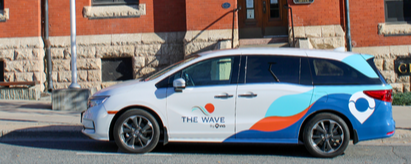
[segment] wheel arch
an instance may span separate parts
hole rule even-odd
[[[168,136],[164,134],[167,134],[167,132],[164,132],[165,128],[164,124],[162,120],[158,114],[153,110],[152,109],[145,106],[139,105],[132,105],[134,106],[129,106],[122,109],[117,112],[113,118],[110,124],[109,131],[109,141],[114,141],[114,137],[113,133],[114,129],[113,129],[116,122],[119,117],[123,114],[129,110],[134,109],[142,109],[150,113],[157,121],[159,125],[160,129],[160,140],[164,139],[164,136],[168,137]]]
[[[304,129],[305,125],[309,122],[308,121],[316,115],[322,113],[330,113],[336,115],[344,120],[344,121],[347,125],[349,129],[350,133],[350,139],[354,139],[355,141],[355,132],[352,124],[350,120],[343,114],[337,111],[329,109],[325,109],[323,110],[319,110],[312,113],[308,116],[305,118],[300,127],[298,135],[298,139],[303,142],[303,134],[302,136]]]

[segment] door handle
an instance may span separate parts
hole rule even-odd
[[[233,97],[233,95],[225,94],[221,95],[215,95],[214,98],[228,98]]]
[[[240,94],[237,96],[242,97],[255,97],[258,95],[253,93],[249,93],[247,94]]]
[[[264,0],[263,3],[263,12],[265,15],[266,11],[266,1]]]

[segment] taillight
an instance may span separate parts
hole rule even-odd
[[[388,102],[392,102],[392,90],[376,90],[374,91],[363,91],[365,94],[373,98]]]

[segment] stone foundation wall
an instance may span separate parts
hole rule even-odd
[[[393,88],[393,92],[411,92],[410,85],[410,76],[399,76],[395,73],[394,69],[394,61],[399,57],[411,57],[411,45],[401,45],[399,46],[390,46],[368,47],[361,47],[353,48],[353,52],[363,53],[368,54],[374,55],[375,59],[374,61],[377,67],[385,78],[385,79]]]
[[[231,39],[231,30],[207,30],[205,31],[171,32],[161,33],[145,33],[123,34],[103,35],[77,36],[77,62],[78,84],[83,88],[94,88],[101,89],[117,83],[119,81],[105,82],[102,81],[101,65],[101,59],[117,57],[132,57],[133,73],[135,79],[151,74],[169,65],[179,61],[192,54],[214,49],[217,47],[220,49],[231,48],[231,40],[228,45],[226,41]],[[50,37],[51,45],[52,67],[53,70],[52,75],[53,85],[54,89],[58,89],[67,88],[71,83],[71,68],[70,64],[71,60],[70,37],[65,35],[64,37]],[[235,42],[238,44],[238,40]]]
[[[322,25],[320,26],[295,26],[294,29],[295,36],[294,36],[296,40],[301,39],[306,39],[309,41],[308,44],[308,48],[321,49],[334,49],[340,47],[345,47],[345,33],[340,25]],[[293,35],[291,27],[289,29],[289,40],[291,46],[293,42]]]
[[[29,81],[38,81],[42,84],[36,85],[35,88],[40,89],[42,92],[45,88],[45,84],[46,78],[44,62],[44,45],[42,39],[39,37],[25,37],[23,38],[0,38],[0,61],[4,61],[4,82]]]

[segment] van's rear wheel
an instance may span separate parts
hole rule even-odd
[[[348,127],[344,121],[344,120],[337,116],[333,114],[329,113],[320,113],[315,116],[310,120],[308,122],[304,129],[303,137],[304,143],[307,149],[312,155],[320,157],[334,157],[342,154],[348,146],[350,138],[350,134]]]
[[[149,152],[155,148],[159,140],[160,132],[158,123],[152,115],[146,111],[141,109],[133,109],[126,112],[119,117],[115,124],[113,134],[114,132],[114,138],[117,145],[123,152],[142,153]]]

